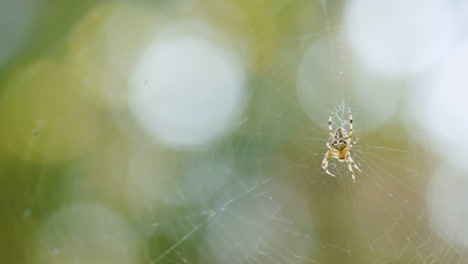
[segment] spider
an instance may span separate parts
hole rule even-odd
[[[329,158],[332,157],[336,159],[341,162],[347,162],[348,166],[350,172],[354,183],[356,183],[353,169],[353,165],[358,171],[362,172],[359,168],[355,163],[351,156],[350,149],[359,140],[352,141],[353,131],[353,120],[350,108],[349,111],[349,116],[350,120],[349,131],[349,135],[345,128],[341,127],[337,128],[333,134],[332,125],[332,119],[334,115],[332,111],[328,122],[330,138],[326,146],[330,149],[326,153],[324,158],[322,162],[322,167],[326,173],[334,177],[336,176],[328,171],[328,166]]]

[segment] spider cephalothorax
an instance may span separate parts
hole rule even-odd
[[[333,134],[332,125],[332,119],[334,115],[334,112],[332,112],[329,118],[328,127],[329,125],[330,140],[327,146],[329,149],[326,153],[324,158],[322,162],[322,166],[326,173],[334,177],[335,175],[329,172],[328,168],[329,158],[332,157],[336,159],[341,162],[347,162],[349,170],[353,179],[353,182],[355,182],[355,178],[353,169],[353,165],[357,170],[361,171],[352,158],[349,150],[357,141],[352,141],[353,131],[353,121],[351,111],[349,110],[350,125],[349,130],[349,135],[345,128],[341,127],[337,128]]]

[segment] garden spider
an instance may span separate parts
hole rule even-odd
[[[326,146],[330,149],[326,153],[324,158],[322,162],[322,167],[326,173],[334,177],[336,176],[328,171],[328,166],[329,158],[332,157],[336,159],[341,162],[347,162],[348,166],[350,172],[354,183],[356,183],[353,169],[353,165],[358,171],[362,172],[361,171],[352,158],[349,149],[359,140],[352,141],[353,131],[353,120],[350,108],[349,111],[349,119],[350,117],[349,136],[345,128],[339,126],[333,134],[332,125],[332,119],[334,115],[334,112],[331,112],[328,123],[330,136],[330,139]]]

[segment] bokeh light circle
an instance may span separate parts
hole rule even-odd
[[[235,202],[231,204],[229,199],[225,198],[242,195],[245,191],[243,186],[236,184],[231,184],[219,198],[223,198],[218,201],[220,205],[224,204],[219,210],[206,212],[214,218],[207,223],[207,241],[214,257],[220,262],[224,260],[239,259],[239,254],[248,259],[255,259],[260,263],[271,263],[271,254],[293,255],[295,261],[290,261],[285,257],[288,262],[299,263],[311,263],[310,259],[314,259],[314,250],[304,243],[298,243],[297,232],[305,232],[313,241],[315,232],[315,224],[313,220],[313,212],[308,209],[306,197],[301,193],[295,192],[292,186],[277,182],[270,182],[264,185],[266,195],[261,199],[248,200],[244,202]],[[283,200],[294,201],[294,206],[278,207],[277,201],[285,201]],[[249,186],[254,186],[259,183],[253,180],[249,182]],[[294,248],[293,252],[287,250],[286,248]],[[265,212],[274,212],[273,216]],[[300,219],[292,217],[300,215]]]
[[[338,56],[331,52],[329,47],[331,38],[340,38],[341,34],[335,36],[327,36],[319,38],[308,47],[299,65],[296,84],[297,95],[301,106],[313,121],[319,125],[324,125],[327,121],[331,110],[348,112],[347,109],[333,109],[329,107],[337,105],[351,107],[355,121],[362,124],[354,127],[362,133],[368,133],[378,128],[392,118],[400,101],[402,93],[402,86],[398,82],[378,77],[368,72],[362,65],[344,61],[337,62]],[[343,117],[335,116],[347,122],[347,113]],[[337,82],[342,78],[343,82]],[[340,65],[338,69],[335,65]]]
[[[395,77],[418,73],[424,71],[442,60],[450,51],[453,46],[457,36],[458,30],[453,10],[447,1],[439,0],[425,0],[409,1],[402,0],[386,1],[353,0],[348,3],[345,13],[345,18],[348,38],[353,50],[369,69],[384,76]]]
[[[132,112],[139,125],[152,136],[164,144],[174,147],[193,147],[207,144],[227,133],[233,127],[243,110],[246,92],[245,82],[246,78],[242,61],[236,52],[216,41],[217,37],[220,33],[206,25],[188,23],[171,27],[160,33],[154,41],[147,48],[132,75],[131,84],[131,100]]]
[[[80,203],[63,208],[55,213],[47,219],[38,233],[34,248],[36,263],[54,263],[58,264],[79,263],[95,264],[102,263],[139,263],[140,259],[139,255],[140,251],[139,247],[138,236],[134,233],[123,232],[123,230],[129,230],[130,227],[123,218],[110,210],[100,205],[92,203]]]
[[[127,109],[129,89],[128,82],[131,73],[148,42],[155,36],[156,32],[160,30],[163,18],[157,11],[142,4],[117,1],[110,1],[96,6],[77,23],[68,38],[65,57],[68,64],[72,66],[85,84],[83,94],[95,103],[113,109]]]
[[[79,157],[93,149],[98,140],[101,123],[97,110],[84,99],[81,93],[82,84],[68,65],[51,59],[43,59],[26,66],[20,71],[12,75],[6,83],[6,90],[3,94],[0,101],[0,118],[3,124],[0,128],[1,142],[2,146],[23,159],[30,161],[46,163],[68,161]]]
[[[464,135],[468,134],[468,123],[464,121],[468,115],[468,105],[466,101],[468,94],[466,87],[468,80],[468,76],[465,71],[468,67],[468,45],[466,44],[459,49],[454,51],[452,55],[447,57],[441,65],[433,72],[425,76],[418,81],[408,97],[408,108],[411,108],[409,121],[411,127],[415,124],[424,131],[424,138],[416,137],[417,140],[425,139],[422,142],[427,148],[437,154],[441,158],[452,164],[462,168],[468,169],[468,164],[465,158],[468,154],[468,142],[460,139],[459,135]],[[427,144],[429,136],[431,144]]]

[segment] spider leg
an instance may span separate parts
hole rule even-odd
[[[335,137],[334,136],[332,126],[332,119],[334,115],[334,112],[332,111],[330,116],[329,119],[328,123],[329,129],[329,133],[331,138]]]
[[[356,165],[349,152],[348,151],[347,159],[348,163],[348,167],[352,177],[354,183],[356,183],[355,178],[354,171],[352,167],[354,166],[358,171],[362,172],[358,166]]]
[[[354,172],[352,166],[350,162],[348,160],[348,167],[352,177],[353,181],[353,183],[356,183]]]
[[[355,167],[358,171],[362,172],[361,168],[360,170],[359,168],[354,161],[352,157],[351,159],[351,155],[348,151],[348,159],[349,163]]]
[[[361,172],[363,171],[359,168],[351,157],[349,157],[349,160],[352,165],[360,172]]]
[[[349,148],[350,148],[356,144],[359,140],[359,138],[354,141],[350,141]]]
[[[322,168],[323,168],[325,172],[331,176],[335,177],[335,175],[329,172],[328,167],[329,157],[333,156],[333,152],[330,150],[331,151],[327,151],[324,158],[322,162]]]
[[[359,140],[359,138],[357,138],[353,143],[353,145],[357,143]]]
[[[348,129],[350,129],[349,138],[351,139],[353,135],[353,120],[350,108],[349,109],[349,114],[350,122],[349,120],[350,124],[350,128]]]

